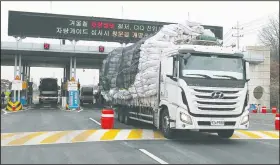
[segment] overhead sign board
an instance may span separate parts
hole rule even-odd
[[[132,43],[137,41],[144,37],[159,31],[162,26],[168,24],[173,24],[166,22],[157,22],[147,21],[133,20],[117,19],[97,17],[85,17],[81,16],[61,15],[53,14],[37,13],[25,12],[13,11],[9,11],[8,28],[8,36],[27,37],[54,38],[55,39],[81,40],[98,41],[116,42],[125,43]],[[216,26],[209,26],[215,34],[219,39],[222,39],[223,33],[223,28]]]

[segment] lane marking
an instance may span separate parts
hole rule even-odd
[[[4,140],[11,137],[15,135],[14,133],[8,133],[10,134],[1,135],[1,140]]]
[[[238,135],[234,134],[231,136],[231,139],[239,139],[240,137]]]
[[[47,144],[54,143],[62,137],[69,133],[69,131],[60,131],[62,132],[58,132],[53,135],[46,138],[39,143],[43,144]]]
[[[144,130],[143,129],[142,138],[147,139],[154,139],[154,131],[152,130]]]
[[[99,130],[87,138],[87,141],[100,141],[101,137],[108,131],[110,131],[105,129],[101,129]]]
[[[154,138],[157,139],[165,139],[163,135],[158,131],[154,131]]]
[[[50,136],[51,136],[57,132],[45,132],[45,133],[36,137],[32,138],[32,140],[30,140],[24,144],[22,145],[37,145],[38,144],[43,140]]]
[[[119,129],[114,129],[107,131],[101,138],[101,140],[113,140],[117,135],[120,131]]]
[[[86,139],[94,133],[97,131],[95,130],[87,130],[83,132],[77,136],[71,141],[74,142],[79,142],[86,141]]]
[[[115,138],[115,140],[121,140],[125,138],[126,140],[129,135],[130,131],[131,130],[124,129],[126,130],[121,130]]]
[[[139,150],[154,160],[160,163],[161,164],[169,164],[151,153],[144,149],[139,149]]]
[[[5,109],[6,108],[2,109],[1,110],[5,113],[3,115],[9,114],[8,113]]]
[[[31,145],[50,144],[69,143],[81,142],[100,141],[112,141],[121,140],[125,141],[132,140],[169,140],[164,138],[162,134],[158,131],[149,129],[95,129],[93,130],[78,130],[56,131],[32,132],[27,132],[5,133],[1,133],[1,146],[8,146]],[[235,131],[234,135],[230,138],[231,140],[252,139],[265,139],[270,140],[275,139],[279,139],[279,131]],[[191,140],[189,139],[184,139],[181,140]]]
[[[12,141],[7,144],[9,145],[23,145],[24,144],[33,138],[41,135],[45,133],[46,132],[35,132],[37,133],[33,133],[18,139]]]
[[[79,110],[79,111],[76,112],[80,112],[84,110],[82,109]]]
[[[250,132],[242,130],[238,130],[236,131],[246,135],[247,136],[251,138],[258,139],[262,138],[262,137],[253,133],[251,132],[253,131]]]
[[[259,131],[262,133],[270,137],[274,138],[278,138],[279,140],[279,134],[277,135],[268,131]]]
[[[91,118],[88,118],[97,124],[101,126],[101,124],[97,121]]]
[[[135,139],[140,139],[142,137],[143,131],[144,130],[138,129],[133,129],[133,131],[132,129],[130,133],[127,138],[128,139],[132,140]]]

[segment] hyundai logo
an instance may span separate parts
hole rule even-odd
[[[221,99],[225,96],[224,95],[223,93],[218,91],[219,92],[212,92],[211,97],[214,99]]]

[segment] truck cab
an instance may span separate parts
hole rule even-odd
[[[248,90],[249,72],[249,63],[244,60],[242,52],[237,51],[230,48],[225,48],[216,46],[186,45],[180,45],[176,51],[166,52],[163,59],[161,59],[158,98],[159,102],[159,110],[154,120],[155,125],[162,130],[163,134],[167,137],[171,136],[173,129],[195,129],[208,132],[217,132],[219,136],[227,138],[231,137],[236,129],[248,129],[249,125],[249,94]]]
[[[39,103],[42,104],[49,103],[53,104],[57,104],[58,102],[59,97],[58,92],[59,89],[58,82],[57,78],[42,78],[40,79],[39,92],[40,90],[39,99]]]

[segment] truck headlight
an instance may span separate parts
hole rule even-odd
[[[182,112],[180,112],[180,120],[185,123],[191,125],[192,125],[192,121],[190,116]]]
[[[249,123],[249,115],[245,115],[247,116],[244,116],[241,122],[241,125],[246,124],[248,121]]]

